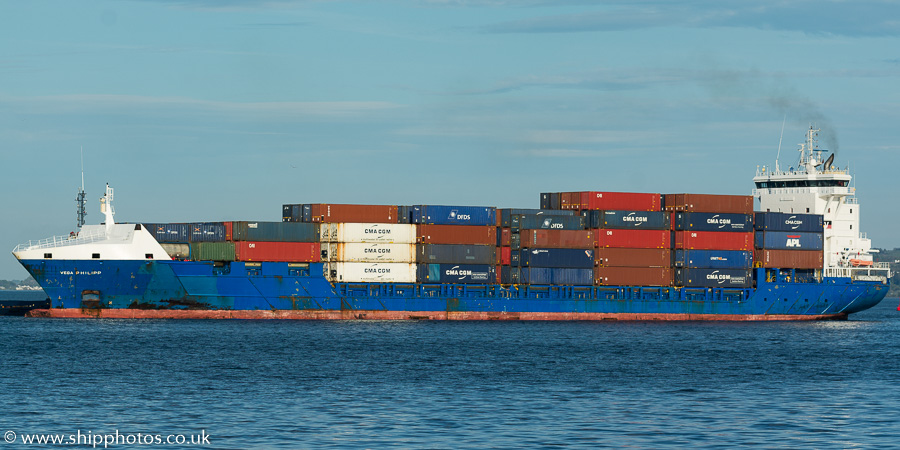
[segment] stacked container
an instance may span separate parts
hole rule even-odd
[[[804,214],[793,214],[774,212],[756,213],[755,226],[756,233],[755,238],[756,247],[755,254],[755,259],[757,267],[791,269],[821,269],[824,264],[824,219],[822,215]]]
[[[596,228],[595,232],[597,249],[594,282],[598,285],[672,286],[672,279],[670,241],[670,217],[660,209],[654,201],[660,198],[660,194],[643,194],[643,202],[649,207],[656,206],[655,210],[587,210],[582,213],[591,218],[591,226]],[[606,201],[612,204],[621,203],[610,193],[605,193]]]
[[[321,242],[320,246],[322,259],[325,263],[325,275],[330,281],[339,282],[415,282],[415,262],[416,242],[415,227],[407,224],[359,222],[320,223]]]
[[[408,215],[410,226],[414,227],[417,245],[415,246],[416,280],[421,283],[494,284],[497,280],[496,269],[497,219],[495,207],[427,205],[417,205],[400,208],[404,215]]]
[[[498,243],[500,283],[507,284],[578,285],[590,285],[592,280],[593,256],[593,237],[591,232],[585,229],[587,220],[573,211],[505,209],[500,211],[500,227]]]

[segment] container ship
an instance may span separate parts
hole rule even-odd
[[[39,317],[426,320],[797,320],[842,319],[878,304],[889,290],[890,266],[874,262],[870,240],[859,230],[860,209],[848,170],[836,168],[816,145],[817,130],[810,127],[796,168],[757,168],[752,195],[668,194],[595,191],[541,193],[537,209],[515,209],[484,206],[304,204],[282,205],[281,221],[247,221],[184,223],[115,223],[112,190],[108,185],[100,207],[106,221],[98,225],[83,225],[83,188],[80,194],[80,232],[19,245],[13,253],[49,296],[51,307],[30,312]]]

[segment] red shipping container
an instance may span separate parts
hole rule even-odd
[[[673,269],[666,267],[595,267],[594,285],[621,286],[671,286],[673,283]]]
[[[619,229],[593,229],[595,243],[595,247],[600,248],[610,247],[619,248],[670,248],[671,234],[670,230],[641,230]]]
[[[398,223],[398,207],[394,205],[365,205],[343,204],[311,204],[311,218],[312,222],[332,223],[363,223],[367,222],[378,223]]]
[[[430,244],[450,244],[473,245],[487,245],[496,246],[497,242],[497,228],[493,226],[444,225],[422,224],[416,225],[417,239],[417,243]]]
[[[820,251],[800,250],[763,250],[757,249],[754,253],[754,266],[766,268],[803,269],[819,269],[823,268],[824,262],[824,252]]]
[[[621,210],[644,211],[661,211],[661,194],[657,193],[639,193],[617,192],[581,192],[581,201],[582,209],[599,210]]]
[[[511,229],[509,228],[501,228],[500,231],[501,235],[500,236],[500,245],[503,246],[510,246],[511,244]]]
[[[675,231],[673,239],[673,248],[678,249],[728,250],[753,251],[754,247],[754,233],[720,232],[684,231]]]
[[[560,209],[567,210],[581,210],[581,194],[578,192],[564,192],[559,194]]]
[[[237,261],[263,261],[286,262],[319,262],[321,257],[321,243],[291,242],[255,242],[243,241],[241,242],[235,242],[235,256]]]
[[[681,194],[666,194],[664,197],[664,210],[672,211],[747,214],[753,214],[753,196],[734,195],[690,194],[683,193]]]
[[[533,229],[529,229],[520,231],[520,246],[524,248],[532,247],[549,248],[562,248],[589,249],[594,247],[593,231],[589,230],[555,230]]]
[[[511,247],[500,247],[498,254],[500,258],[500,264],[509,266],[511,263]],[[499,273],[499,268],[498,271]]]
[[[225,240],[228,241],[232,241],[233,231],[233,222],[229,221],[230,222],[224,222],[225,228]]]
[[[500,266],[496,266],[496,271],[495,269],[496,277],[496,284],[501,284],[501,268]]]
[[[600,248],[595,251],[595,259],[598,265],[602,267],[671,267],[671,249],[665,249],[606,248]]]

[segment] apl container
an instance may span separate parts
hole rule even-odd
[[[526,248],[512,253],[511,258],[511,264],[517,264],[522,267],[528,266],[535,267],[580,268],[592,268],[594,265],[594,254],[593,249],[572,249],[550,248]]]
[[[673,283],[673,272],[671,268],[667,267],[596,267],[594,273],[596,285],[617,286],[671,286]]]
[[[591,228],[618,229],[643,229],[666,230],[670,229],[670,214],[658,211],[605,211],[591,210],[593,211],[582,211],[588,214]]]
[[[586,249],[593,248],[594,244],[593,232],[589,230],[539,230],[530,229],[519,232],[519,244],[521,247],[548,248],[565,248]]]
[[[620,248],[670,248],[671,234],[668,230],[610,229],[599,229],[593,230],[595,238],[595,246],[599,248],[609,247]]]
[[[415,244],[358,243],[321,243],[321,259],[327,261],[350,262],[397,262],[410,263],[415,262],[416,256],[416,248]]]
[[[754,247],[754,234],[751,232],[747,233],[725,232],[693,231],[674,231],[672,246],[676,249],[683,249],[692,250],[696,249],[705,250],[731,250],[752,251]]]
[[[412,207],[411,212],[411,222],[418,224],[453,225],[496,226],[496,208],[492,207],[470,206],[417,205]]]
[[[235,242],[235,260],[240,261],[262,261],[285,262],[320,262],[320,243],[294,242],[275,242],[259,241],[255,242],[245,241],[241,242]]]
[[[406,224],[382,223],[325,223],[320,225],[320,241],[325,242],[354,242],[412,244],[416,242],[416,225]]]
[[[190,244],[190,252],[191,260],[198,261],[234,261],[236,257],[235,242],[199,242]]]
[[[496,269],[494,265],[466,265],[444,264],[417,264],[417,281],[420,283],[441,283],[484,284],[494,284],[496,281]]]
[[[801,232],[814,232],[821,233],[824,229],[824,220],[823,215],[809,214],[794,214],[775,212],[757,212],[755,216],[754,228],[758,231],[778,231]]]
[[[260,222],[236,221],[232,223],[232,240],[237,241],[294,242],[319,242],[319,226],[315,224],[295,222]]]
[[[751,232],[753,229],[753,215],[749,214],[715,213],[691,212],[675,212],[673,215],[673,230],[698,231],[744,232]]]
[[[699,212],[722,213],[747,214],[753,214],[753,196],[732,195],[692,194],[682,193],[680,194],[664,194],[664,210],[669,211]]]
[[[454,244],[477,245],[496,245],[497,241],[497,226],[491,226],[442,225],[434,225],[421,224],[416,225],[417,243],[434,244]]]
[[[403,263],[371,263],[349,262],[332,262],[324,265],[325,275],[328,280],[334,282],[382,282],[405,283],[416,283],[416,265]]]
[[[752,287],[751,269],[719,269],[697,268],[675,268],[675,285],[687,287],[724,288],[748,288]]]
[[[495,261],[495,255],[496,247],[492,246],[478,245],[454,245],[432,244],[419,244],[417,247],[417,263],[458,264],[493,264]]]
[[[624,248],[599,248],[595,250],[595,260],[598,266],[609,267],[669,267],[671,264],[671,249],[646,249]]]
[[[754,251],[754,256],[755,266],[766,268],[801,269],[821,269],[824,265],[824,252],[819,251],[795,250],[758,250]]]
[[[345,204],[310,204],[310,216],[312,222],[323,223],[364,223],[368,222],[377,223],[398,223],[398,207],[394,205],[367,205]]]
[[[186,243],[190,242],[191,230],[190,224],[184,223],[151,223],[149,224],[143,224],[144,228],[153,235],[156,240],[160,243]]]
[[[752,268],[752,259],[753,253],[749,251],[723,250],[687,250],[679,249],[673,251],[673,266],[677,267],[698,268],[741,269]]]
[[[781,231],[758,231],[756,234],[756,247],[761,249],[784,250],[823,250],[823,244],[824,242],[822,233],[788,232]]]

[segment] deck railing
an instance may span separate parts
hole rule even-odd
[[[19,245],[12,251],[16,252],[28,250],[46,249],[63,247],[86,244],[105,240],[107,236],[104,228],[87,233],[80,233],[77,235],[70,235],[56,236],[42,240],[30,241]]]

